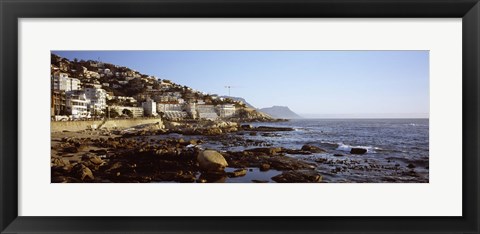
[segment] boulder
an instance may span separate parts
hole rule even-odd
[[[276,154],[281,152],[282,150],[282,148],[276,147],[272,147],[268,148],[255,148],[246,150],[244,151],[251,152],[265,154],[272,156]]]
[[[282,174],[272,177],[272,181],[273,180],[278,183],[317,183],[322,181],[322,177],[318,172],[314,171],[286,171],[288,172],[283,172]]]
[[[260,171],[268,171],[270,168],[270,164],[268,164],[264,163],[260,165]]]
[[[198,154],[197,158],[200,168],[206,171],[223,171],[228,164],[224,157],[218,152],[214,150],[204,150]]]
[[[61,158],[53,158],[52,161],[51,166],[57,167],[61,167],[70,166],[70,164],[69,160]]]
[[[301,150],[306,151],[308,151],[314,153],[321,153],[326,152],[325,150],[318,147],[306,144],[302,146]]]
[[[247,174],[247,170],[245,169],[238,169],[234,171],[227,174],[231,177],[236,177],[245,176]]]
[[[350,152],[352,154],[360,154],[358,155],[365,154],[367,151],[367,149],[361,148],[352,148]]]
[[[83,164],[79,163],[80,164],[76,164],[72,169],[72,174],[77,178],[83,181],[94,180],[94,177],[92,171],[87,167]]]
[[[209,128],[205,131],[204,135],[208,135],[212,136],[216,135],[220,135],[224,132],[219,128]]]

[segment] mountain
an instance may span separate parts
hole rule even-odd
[[[222,98],[229,98],[235,101],[239,102],[243,102],[247,107],[255,109],[257,109],[249,103],[243,98],[239,97],[225,96],[219,96]]]
[[[258,109],[259,111],[267,114],[275,118],[288,119],[295,119],[302,118],[302,117],[295,113],[286,106],[274,106],[272,107]]]

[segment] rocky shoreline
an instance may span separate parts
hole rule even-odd
[[[72,183],[107,183],[111,182],[132,183],[173,182],[197,183],[228,182],[234,178],[250,178],[245,182],[262,183],[267,182],[290,183],[319,183],[325,175],[329,176],[348,170],[400,170],[394,167],[390,168],[370,162],[360,162],[342,159],[343,155],[337,155],[340,160],[329,160],[325,159],[307,160],[301,157],[292,157],[292,155],[306,156],[325,153],[327,150],[307,144],[298,149],[291,149],[273,145],[265,141],[247,139],[242,136],[259,135],[267,137],[274,137],[280,132],[291,131],[295,129],[280,127],[241,125],[235,122],[217,121],[195,122],[165,122],[163,127],[158,124],[140,126],[136,128],[108,130],[104,129],[75,132],[65,132],[52,133],[51,183],[67,182]],[[221,144],[226,150],[215,150],[208,147],[210,143]],[[365,153],[364,149],[352,149],[350,155],[360,155]],[[401,171],[405,173],[415,173],[414,170]]]

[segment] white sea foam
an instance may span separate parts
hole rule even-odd
[[[368,146],[353,146],[346,144],[340,142],[339,144],[338,142],[338,146],[336,150],[345,151],[350,152],[352,148],[362,148],[367,150],[367,153],[376,153],[375,149],[376,150],[380,150],[382,149],[378,147]]]

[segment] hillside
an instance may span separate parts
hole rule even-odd
[[[240,102],[244,104],[249,108],[251,108],[255,109],[255,107],[249,103],[243,98],[239,97],[227,96],[219,96],[222,98],[229,98],[235,101]]]
[[[291,110],[286,106],[274,106],[272,107],[271,107],[259,109],[259,111],[267,114],[275,118],[288,119],[296,119],[303,118]]]
[[[105,106],[99,108],[101,113],[108,106],[117,106],[140,107],[142,103],[150,99],[163,106],[163,113],[168,111],[164,108],[169,108],[168,113],[172,115],[166,118],[173,118],[176,116],[183,116],[180,118],[216,118],[221,115],[226,119],[234,119],[247,122],[258,121],[276,121],[269,116],[259,112],[249,104],[242,97],[234,97],[220,96],[216,94],[209,94],[199,90],[195,90],[183,84],[178,84],[171,80],[165,79],[160,79],[152,75],[147,75],[128,67],[92,60],[81,60],[75,59],[72,61],[51,53],[51,79],[59,79],[65,76],[79,80],[79,85],[77,89],[83,90],[87,88],[103,89],[106,94],[103,102]],[[202,108],[187,114],[188,105],[195,103]],[[228,109],[225,105],[233,105],[235,108],[234,112]]]

